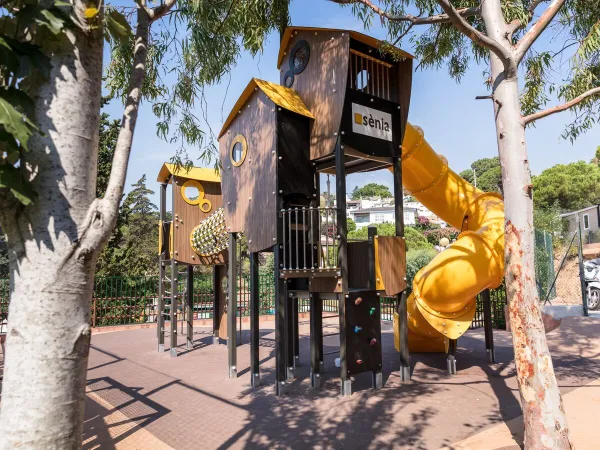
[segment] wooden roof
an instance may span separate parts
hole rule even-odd
[[[164,163],[159,172],[157,179],[158,182],[163,183],[167,181],[170,177],[172,175],[178,176],[193,180],[220,183],[221,179],[219,174],[212,168],[205,168],[193,167],[187,168],[183,166],[178,167],[174,164],[168,163]]]
[[[331,31],[348,32],[351,38],[375,48],[381,47],[385,42],[364,34],[350,30],[334,29],[326,28],[306,27],[288,26],[285,31],[281,41],[277,62],[277,68],[279,69],[283,60],[289,41],[295,31]],[[399,52],[405,57],[413,60],[414,56],[404,50],[394,47]]]
[[[294,90],[278,84],[254,78],[253,78],[244,90],[232,109],[229,115],[225,121],[218,137],[221,138],[249,98],[254,90],[261,89],[276,105],[301,115],[314,119],[314,117]]]

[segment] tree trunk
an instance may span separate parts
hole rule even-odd
[[[27,164],[34,168],[32,183],[38,195],[34,204],[25,208],[15,205],[1,210],[0,219],[8,240],[10,259],[11,295],[0,418],[0,448],[76,449],[81,447],[86,375],[90,337],[90,308],[95,264],[99,248],[86,244],[90,236],[105,229],[105,224],[94,209],[103,49],[102,26],[86,32],[76,29],[65,32],[68,42],[62,43],[60,52],[52,56],[50,77],[35,88],[35,120],[45,135],[30,138],[30,152],[25,154]],[[85,4],[76,0],[75,9],[81,19]]]
[[[494,85],[493,99],[498,149],[501,166],[505,209],[505,279],[517,374],[525,425],[525,449],[571,449],[566,417],[547,344],[535,281],[534,258],[534,240],[532,186],[528,160],[524,126],[521,119],[517,72],[514,67],[506,68],[498,58],[490,51],[492,81]],[[499,0],[483,3],[482,14],[488,35],[504,45],[508,44],[505,35],[507,28],[501,12]]]

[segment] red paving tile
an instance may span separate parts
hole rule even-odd
[[[326,357],[325,385],[319,390],[310,389],[308,359],[308,320],[303,320],[301,328],[301,365],[287,395],[277,398],[274,394],[274,360],[273,323],[261,323],[261,376],[264,385],[256,389],[250,388],[249,363],[249,347],[246,343],[238,348],[239,379],[227,379],[227,350],[225,345],[209,345],[212,339],[207,328],[195,328],[195,349],[185,351],[182,338],[179,358],[170,358],[168,352],[158,354],[155,328],[93,335],[88,374],[88,389],[91,393],[86,404],[86,448],[155,448],[159,444],[176,449],[274,448],[390,448],[435,449],[453,443],[520,414],[509,333],[495,332],[497,363],[486,364],[482,330],[470,331],[460,339],[457,357],[458,375],[447,376],[444,355],[412,355],[413,379],[407,383],[400,383],[395,368],[398,362],[389,325],[384,325],[384,388],[378,391],[370,390],[370,375],[358,376],[354,384],[355,393],[350,397],[339,397],[339,374],[333,363],[334,355]],[[558,379],[563,391],[568,391],[600,377],[600,319],[570,318],[548,336]],[[326,351],[335,349],[339,342],[334,336],[325,339]],[[146,434],[132,444],[135,433]],[[249,333],[245,329],[243,342],[248,343]],[[114,427],[123,427],[117,434]]]

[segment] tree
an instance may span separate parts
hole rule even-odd
[[[388,41],[396,43],[407,37],[415,43],[414,50],[423,68],[447,65],[451,76],[459,81],[473,60],[486,64],[485,81],[491,92],[480,99],[489,99],[494,113],[499,158],[502,168],[502,181],[505,209],[505,276],[517,372],[525,424],[525,447],[530,448],[571,448],[566,418],[545,337],[538,297],[535,284],[532,185],[527,153],[526,128],[542,118],[570,109],[577,114],[562,135],[572,140],[591,128],[600,118],[598,95],[600,91],[600,37],[600,3],[587,0],[525,0],[472,2],[468,0],[333,0],[350,6],[367,28],[376,14],[388,31]],[[540,36],[549,26],[553,31],[553,49],[544,42],[538,50],[533,48]],[[571,57],[569,72],[555,79],[551,76],[565,57]],[[519,92],[519,67],[525,74],[523,90]],[[554,95],[562,104],[547,107]],[[419,35],[414,34],[413,27],[426,26]],[[393,51],[390,46],[383,46],[382,50]]]
[[[600,167],[582,161],[569,164],[559,164],[543,171],[540,175],[533,177],[534,197],[534,202],[537,208],[548,209],[555,205],[563,212],[572,211],[600,203]]]
[[[388,187],[380,184],[374,183],[368,183],[361,187],[356,186],[352,192],[352,200],[358,200],[364,198],[376,197],[387,198],[393,197]]]
[[[598,166],[600,165],[600,147],[599,145],[596,149],[594,157],[590,162],[592,164],[594,164]]]
[[[471,183],[477,185],[475,186],[485,192],[493,192],[502,193],[502,183],[500,162],[498,157],[491,158],[487,158],[479,159],[473,162],[470,169],[460,172],[460,176]]]
[[[395,224],[387,222],[383,223],[373,224],[359,228],[353,231],[348,233],[348,237],[352,239],[359,239],[366,240],[368,237],[368,226],[375,226],[377,229],[377,234],[381,236],[396,236]],[[433,245],[429,243],[423,233],[416,228],[411,226],[405,227],[405,238],[408,249],[433,249]]]
[[[152,7],[146,0],[139,0],[131,7],[117,9],[106,2],[5,0],[0,3],[0,158],[0,225],[6,234],[10,259],[11,293],[0,421],[0,448],[81,448],[85,380],[90,340],[90,308],[95,264],[117,220],[141,98],[153,103],[153,109],[159,120],[157,131],[161,137],[180,144],[178,160],[183,161],[187,146],[196,146],[208,157],[212,148],[193,109],[206,84],[219,80],[234,64],[242,49],[258,53],[268,32],[287,23],[288,0],[225,2],[166,0]],[[123,100],[124,110],[104,197],[96,197],[98,138],[103,72],[103,40],[110,42],[111,56],[105,73],[108,93]],[[170,85],[166,85],[161,74],[169,74]],[[134,23],[134,33],[126,17]]]

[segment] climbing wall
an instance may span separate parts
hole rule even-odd
[[[375,291],[351,291],[345,301],[343,318],[346,328],[346,334],[345,338],[348,374],[350,376],[367,371],[378,372],[382,370],[381,325],[381,314],[379,297]]]

